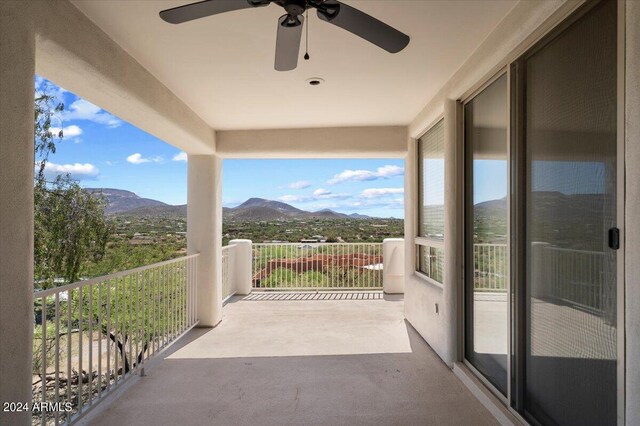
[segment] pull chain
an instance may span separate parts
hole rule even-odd
[[[309,26],[308,9],[306,10],[305,29],[306,35],[305,48],[305,52],[304,59],[309,61],[310,57],[308,53],[308,36]]]

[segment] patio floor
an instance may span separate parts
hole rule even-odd
[[[161,360],[111,404],[87,419],[89,424],[102,425],[362,425],[492,425],[497,423],[487,410],[479,403],[403,318],[403,302],[401,298],[388,296],[365,300],[258,300],[255,296],[246,298],[235,297],[223,308],[223,322],[214,329],[194,329],[172,347]]]

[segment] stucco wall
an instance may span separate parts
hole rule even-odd
[[[458,110],[457,101],[447,100],[443,106],[443,114],[437,114],[436,117],[443,116],[444,122],[445,165],[444,202],[446,214],[444,226],[445,243],[444,270],[444,279],[441,285],[423,277],[415,272],[416,250],[414,238],[417,234],[417,217],[415,206],[420,205],[416,186],[419,157],[410,154],[416,152],[416,139],[409,140],[410,152],[406,159],[405,186],[405,233],[408,226],[413,234],[405,234],[405,276],[407,277],[405,295],[405,315],[408,320],[422,335],[445,362],[452,367],[457,358],[458,294],[461,280],[461,254],[462,232],[461,223],[462,201],[459,182],[460,162],[458,120]]]
[[[405,315],[408,320],[447,364],[455,363],[460,348],[451,349],[450,342],[457,342],[456,322],[446,321],[441,308],[447,299],[445,291],[417,277],[415,273],[415,245],[413,239],[416,234],[415,207],[418,201],[415,193],[417,177],[415,147],[415,137],[423,133],[443,112],[446,104],[451,99],[462,99],[502,68],[522,53],[530,43],[556,24],[580,3],[572,2],[520,2],[498,26],[454,76],[443,87],[409,126],[405,184],[405,274],[406,278],[405,301]],[[626,424],[640,424],[640,279],[640,193],[640,154],[640,62],[640,2],[631,0],[625,3],[626,34],[625,113],[625,231],[625,336]],[[448,220],[453,220],[454,213],[448,204]],[[434,312],[436,302],[441,307],[439,316]],[[462,308],[456,298],[454,309]],[[445,138],[447,144],[452,138]],[[448,168],[454,163],[447,163]]]
[[[213,130],[167,88],[67,0],[47,1],[40,0],[24,1],[2,1],[2,9],[19,11],[18,17],[36,34],[36,72],[126,121],[175,146],[193,154],[211,154],[215,151]]]
[[[34,83],[33,79],[35,44],[33,35],[14,14],[0,7],[0,211],[0,403],[5,401],[22,402],[31,400],[31,367],[33,310],[32,296],[33,288],[33,191],[34,159],[33,136]],[[0,424],[28,424],[29,414],[5,412],[0,406]]]
[[[551,0],[529,1],[524,0],[518,3],[487,37],[462,66],[441,88],[409,125],[409,137],[415,137],[422,133],[425,129],[442,111],[444,102],[448,99],[460,99],[476,88],[523,52],[531,42],[554,26],[564,17],[581,4],[584,0]]]
[[[406,266],[405,315],[408,320],[448,365],[452,365],[459,357],[458,332],[458,320],[461,308],[458,295],[461,284],[461,252],[460,213],[463,207],[459,191],[459,159],[456,155],[461,141],[457,133],[455,100],[462,99],[523,52],[530,43],[570,13],[581,1],[553,2],[546,1],[534,2],[519,2],[504,19],[409,125],[405,183],[405,234]],[[419,204],[416,191],[417,173],[415,161],[415,137],[420,135],[444,113],[445,119],[445,145],[447,145],[445,158],[446,216],[446,225],[449,232],[445,232],[446,259],[448,263],[442,288],[427,282],[415,273],[415,245],[412,238],[416,236],[415,206]],[[434,313],[436,303],[439,307],[439,314]]]
[[[418,164],[416,143],[415,139],[410,139],[408,145],[408,154],[405,158],[405,252],[404,260],[405,264],[405,316],[411,324],[438,354],[447,363],[446,337],[448,325],[444,317],[436,313],[435,305],[443,306],[444,296],[442,287],[429,282],[416,275],[415,268],[416,254],[415,237],[417,236],[416,225],[418,219],[416,208],[419,203],[417,191],[417,171]]]
[[[293,129],[283,129],[220,131],[216,131],[216,151],[218,155],[227,158],[383,158],[397,157],[402,158],[406,153],[407,128],[403,126],[311,128]]]
[[[31,361],[33,318],[33,179],[34,169],[33,122],[34,77],[36,72],[127,121],[190,153],[214,153],[214,132],[192,111],[103,32],[66,0],[50,1],[37,0],[27,1],[2,0],[0,4],[0,154],[2,161],[0,173],[0,343],[0,401],[29,402],[31,398]],[[0,410],[0,424],[30,424],[30,412],[8,413]],[[222,209],[212,221],[213,241],[219,241]],[[220,170],[219,163],[212,170]],[[213,255],[218,255],[214,246]]]

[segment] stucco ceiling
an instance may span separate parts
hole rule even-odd
[[[277,19],[284,11],[276,5],[232,12],[178,25],[167,24],[157,16],[160,10],[188,3],[188,1],[74,0],[76,6],[215,129],[249,129],[408,124],[516,3],[510,0],[430,1],[344,1],[410,35],[411,41],[408,47],[397,55],[390,54],[339,28],[320,21],[314,13],[309,13],[309,62],[300,58],[297,70],[277,73],[273,68]],[[314,87],[304,83],[309,77],[322,77],[326,83]]]

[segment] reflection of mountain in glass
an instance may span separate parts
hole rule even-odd
[[[539,191],[532,193],[531,198],[532,213],[529,217],[535,217],[535,221],[530,221],[529,226],[531,236],[530,240],[540,242],[553,242],[554,246],[579,250],[602,251],[606,244],[606,236],[602,229],[606,229],[609,225],[603,223],[603,214],[610,210],[605,206],[612,202],[609,195],[603,194],[576,194],[568,195],[557,192],[549,192]],[[506,198],[478,203],[474,207],[474,243],[493,243],[498,244],[507,242],[507,205]],[[607,218],[612,224],[616,218]]]
[[[507,204],[506,197],[501,199],[485,201],[474,205],[474,243],[478,244],[480,243],[503,244],[507,244]]]
[[[557,192],[532,192],[531,197],[532,216],[536,221],[529,221],[530,241],[551,242],[557,247],[578,250],[603,251],[606,245],[606,234],[602,231],[610,226],[606,222],[613,222],[614,218],[607,218],[607,212],[612,211],[608,206],[612,201],[609,195],[603,194],[579,194],[567,195]]]

